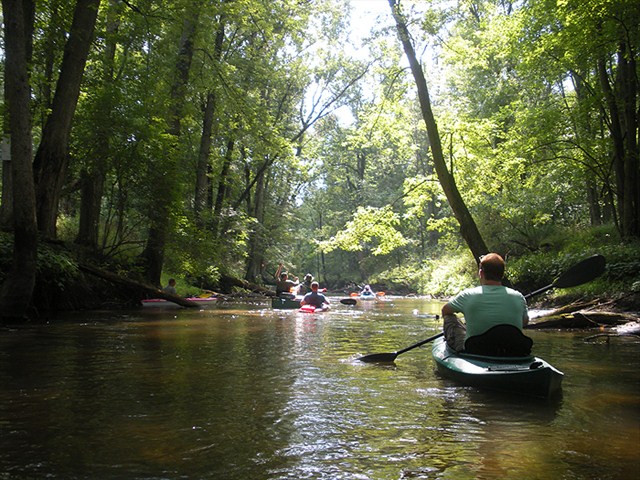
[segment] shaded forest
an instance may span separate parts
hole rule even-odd
[[[5,317],[22,318],[38,303],[37,296],[53,299],[71,283],[82,284],[80,264],[89,263],[106,271],[159,288],[171,276],[193,289],[232,290],[247,283],[268,287],[280,263],[300,277],[309,272],[332,289],[371,282],[402,293],[449,295],[474,281],[475,257],[494,250],[507,258],[510,278],[519,289],[530,290],[544,284],[576,260],[599,252],[608,258],[607,274],[590,295],[625,295],[640,291],[640,231],[639,92],[640,4],[632,0],[591,0],[374,1],[379,17],[361,39],[354,36],[363,2],[335,0],[137,0],[2,0],[3,137],[0,218],[0,310]]]

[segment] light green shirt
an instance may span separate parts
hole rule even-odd
[[[448,303],[454,311],[463,313],[465,320],[467,332],[465,338],[482,334],[493,326],[504,324],[514,325],[522,331],[523,323],[528,320],[528,312],[525,298],[520,292],[500,285],[484,285],[464,290],[452,298]]]

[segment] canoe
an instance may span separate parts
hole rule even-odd
[[[159,298],[143,299],[141,304],[145,307],[182,307],[175,303],[165,299]],[[216,297],[188,297],[184,299],[203,305],[213,305],[217,301]]]
[[[275,309],[296,309],[300,308],[300,302],[302,297],[298,298],[287,298],[273,297],[271,300],[271,307]]]
[[[497,357],[458,353],[449,348],[442,337],[433,342],[432,355],[436,363],[438,371],[442,376],[452,379],[462,384],[483,389],[495,390],[522,395],[546,398],[554,396],[560,392],[561,384],[564,374],[542,359],[534,356],[518,357]]]

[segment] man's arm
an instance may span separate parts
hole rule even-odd
[[[457,312],[454,311],[452,306],[448,303],[446,303],[442,308],[442,314],[443,318],[445,315],[453,315]]]

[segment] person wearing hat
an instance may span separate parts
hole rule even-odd
[[[304,278],[302,283],[298,286],[298,295],[304,295],[310,292],[311,292],[311,283],[313,282],[314,278],[312,274],[308,273],[307,273]]]

